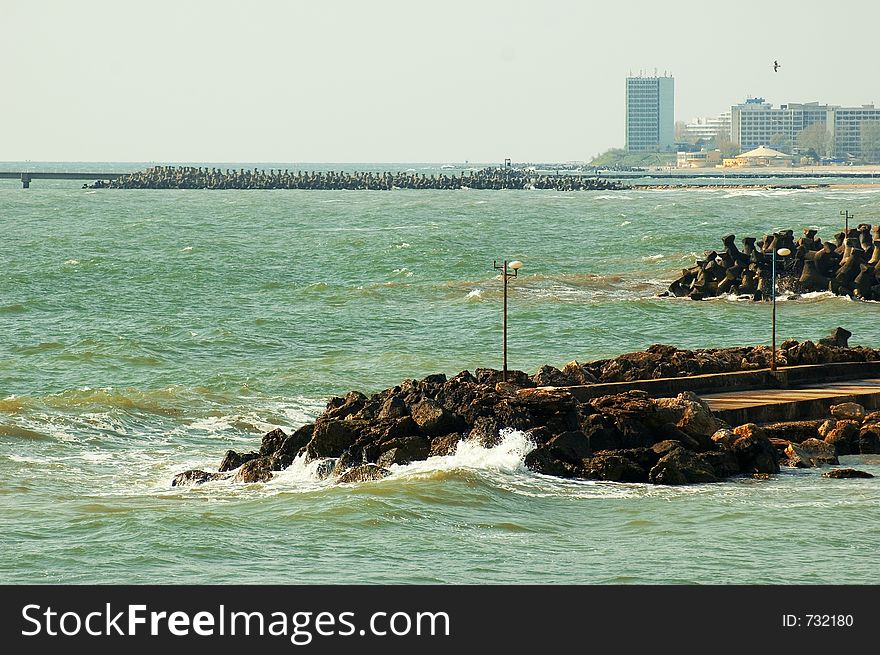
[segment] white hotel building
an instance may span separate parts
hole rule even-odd
[[[744,103],[731,107],[731,140],[739,144],[744,151],[764,145],[790,154],[800,132],[814,123],[823,123],[830,134],[834,157],[862,156],[861,126],[864,121],[880,121],[880,109],[870,105],[854,108],[829,105],[821,105],[816,102],[806,103],[791,103],[775,108],[762,98],[750,98]]]

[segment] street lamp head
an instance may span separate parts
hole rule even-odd
[[[508,266],[511,269],[515,271],[521,268],[523,264],[521,261],[517,260],[514,261],[509,263]]]
[[[777,254],[784,257],[789,255],[791,254],[791,250],[787,248],[781,248],[777,250]]]

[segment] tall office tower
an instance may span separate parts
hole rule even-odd
[[[672,76],[654,77],[639,76],[626,78],[626,149],[631,152],[672,150],[674,144],[674,81]]]

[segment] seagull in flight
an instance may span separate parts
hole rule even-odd
[[[778,70],[780,67],[780,65],[777,60],[774,60],[773,66],[774,72],[778,72]]]

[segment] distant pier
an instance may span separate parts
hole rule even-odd
[[[102,180],[111,181],[126,175],[126,173],[116,172],[105,173],[81,172],[43,172],[36,171],[32,172],[0,172],[0,179],[20,179],[23,188],[29,188],[32,180],[41,179],[87,180],[92,181]]]

